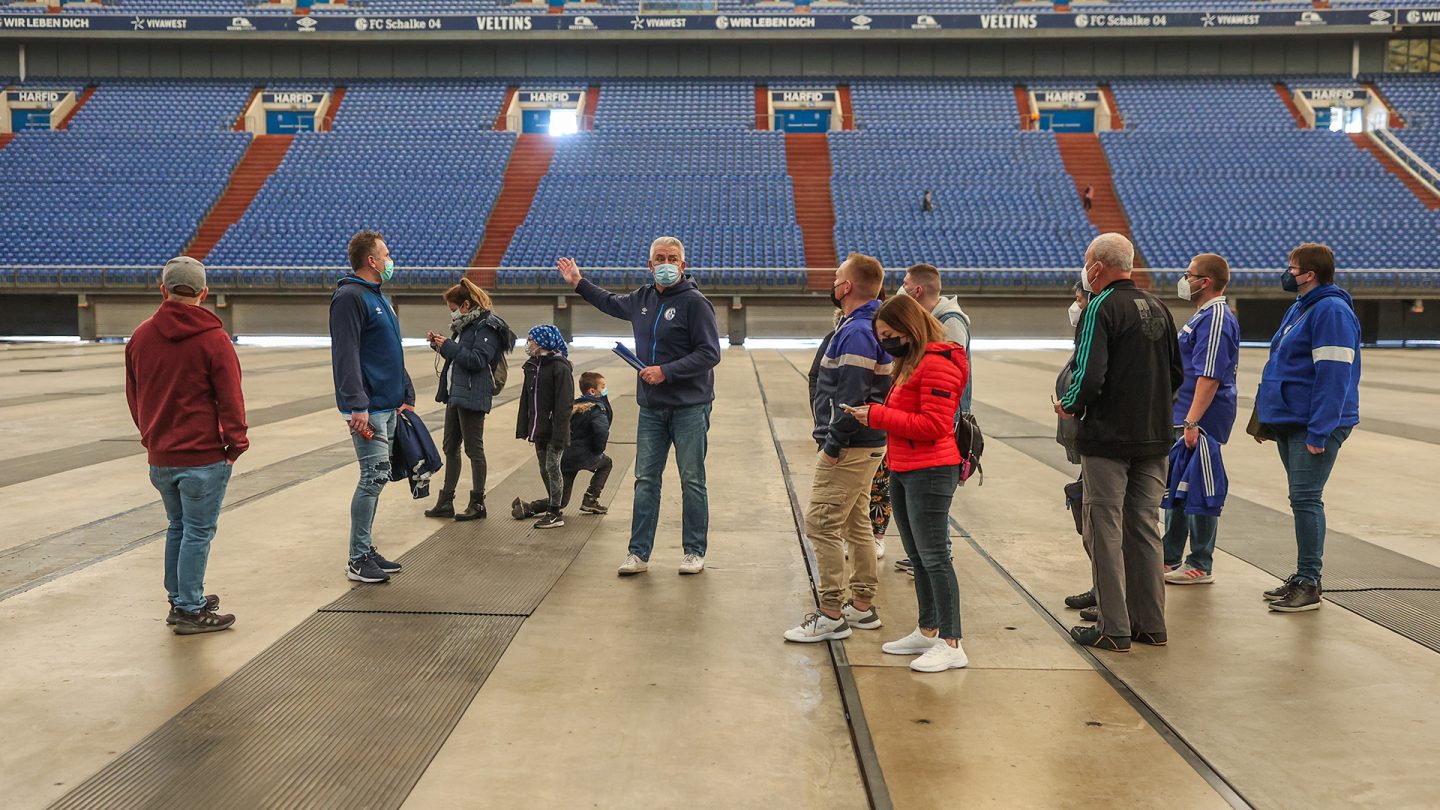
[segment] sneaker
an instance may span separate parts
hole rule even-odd
[[[1179,568],[1180,564],[1172,565],[1162,562],[1162,573],[1169,573]]]
[[[214,611],[219,609],[220,601],[219,595],[209,594],[204,597],[205,602],[202,610]],[[166,621],[167,625],[175,625],[182,612],[177,609],[173,602],[169,602],[170,606],[170,610]]]
[[[618,570],[618,574],[622,576],[634,575],[648,571],[648,562],[633,554],[627,554],[626,558]]]
[[[910,667],[913,671],[922,672],[941,672],[949,669],[962,668],[968,666],[968,659],[959,643],[954,647],[941,640],[910,663]]]
[[[195,613],[188,613],[184,611],[178,611],[178,616],[173,628],[174,633],[178,635],[188,635],[215,632],[227,629],[235,623],[235,616],[230,614],[219,614],[213,610],[202,610]]]
[[[872,630],[881,628],[882,623],[874,606],[863,612],[854,606],[853,602],[846,602],[842,609],[842,616],[850,626],[864,630]]]
[[[1096,606],[1098,602],[1095,592],[1092,589],[1083,593],[1065,597],[1064,602],[1067,608],[1079,610]]]
[[[1168,637],[1166,632],[1136,632],[1132,630],[1131,640],[1136,643],[1146,644],[1152,646],[1167,646],[1168,642]]]
[[[387,574],[392,574],[401,571],[403,567],[400,563],[388,560],[381,555],[376,548],[372,544],[370,555],[381,570]]]
[[[517,520],[522,520],[532,516],[529,512],[527,505],[521,498],[517,497],[512,503],[511,513],[513,518]]]
[[[1164,574],[1164,581],[1171,584],[1201,584],[1213,582],[1214,578],[1212,574],[1186,563]]]
[[[698,574],[704,570],[705,564],[705,559],[703,555],[690,554],[686,554],[683,559],[678,572],[683,575]]]
[[[913,564],[908,557],[895,562],[894,566],[896,570],[903,572],[913,577],[914,575]]]
[[[533,524],[533,527],[539,529],[546,529],[557,528],[565,526],[565,522],[561,513],[557,512],[551,512],[545,514],[542,518]]]
[[[877,536],[875,539],[875,551],[877,560],[883,559],[885,554],[885,540],[883,536]]]
[[[1070,634],[1075,641],[1083,646],[1114,652],[1130,652],[1131,641],[1130,637],[1116,637],[1103,634],[1095,627],[1076,626],[1070,629]]]
[[[381,569],[374,559],[372,554],[367,554],[359,559],[350,561],[346,570],[347,578],[353,581],[367,583],[379,583],[388,582],[390,576]]]
[[[789,641],[809,643],[848,638],[853,632],[844,617],[833,619],[818,611],[807,615],[800,625],[784,632],[784,637]]]
[[[1267,591],[1261,595],[1264,600],[1272,602],[1281,600],[1287,597],[1295,586],[1299,574],[1293,574],[1277,587]]]
[[[598,499],[587,494],[583,499],[579,511],[586,514],[603,515],[608,514],[608,508],[600,504]]]
[[[1322,590],[1319,584],[1312,584],[1296,580],[1291,590],[1284,598],[1273,601],[1269,604],[1270,610],[1279,612],[1292,613],[1316,610],[1321,606],[1321,600]]]
[[[881,650],[885,653],[895,655],[918,655],[926,652],[935,645],[945,643],[937,637],[928,637],[923,635],[917,627],[908,635],[900,639],[884,643]]]
[[[1092,606],[1081,609],[1079,613],[1079,619],[1084,622],[1089,622],[1093,623],[1098,622],[1099,616],[1098,606]]]

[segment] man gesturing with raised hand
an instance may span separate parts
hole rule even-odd
[[[708,537],[708,500],[705,467],[711,411],[714,398],[714,368],[721,358],[715,309],[686,271],[684,246],[674,237],[659,237],[650,246],[648,266],[655,280],[627,294],[614,294],[584,279],[574,259],[561,258],[556,265],[561,275],[587,302],[608,315],[631,322],[636,354],[646,366],[638,373],[637,400],[639,407],[635,469],[636,480],[629,551],[618,572],[623,576],[647,572],[659,515],[662,475],[672,443],[683,489],[682,574],[699,574],[704,568]]]

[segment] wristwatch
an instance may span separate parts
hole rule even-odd
[[[1182,421],[1182,427],[1185,429],[1199,429],[1199,422],[1188,421]]]

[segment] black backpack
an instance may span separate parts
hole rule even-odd
[[[976,473],[980,474],[980,485],[983,485],[983,468],[980,461],[984,448],[984,437],[977,420],[972,413],[957,410],[954,425],[954,438],[961,457],[959,481],[963,484]],[[952,353],[949,349],[943,352],[948,358]]]

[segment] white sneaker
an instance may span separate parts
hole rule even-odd
[[[881,628],[882,623],[874,606],[863,612],[854,606],[852,602],[846,602],[842,609],[842,616],[851,627],[864,630],[872,630]]]
[[[888,654],[899,655],[918,655],[926,652],[938,643],[944,643],[937,637],[925,637],[917,627],[908,635],[900,639],[882,644],[882,651]]]
[[[923,654],[910,663],[910,669],[919,672],[940,672],[954,668],[965,668],[968,664],[968,659],[959,643],[954,648],[944,641],[940,641]]]
[[[702,555],[686,554],[683,559],[679,569],[680,574],[684,575],[701,573],[704,569],[705,563],[705,559]]]
[[[1200,584],[1213,582],[1214,578],[1213,574],[1209,573],[1185,563],[1178,568],[1164,573],[1164,580],[1171,584]]]
[[[618,574],[622,576],[634,575],[648,571],[648,562],[640,559],[635,554],[627,554],[625,560],[618,570]]]
[[[875,539],[875,545],[876,559],[879,560],[884,558],[885,552],[885,540],[883,536],[877,536]]]
[[[818,611],[805,617],[800,625],[785,632],[784,637],[790,641],[806,643],[819,642],[834,639],[843,639],[849,637],[852,631],[844,617],[833,619]]]

